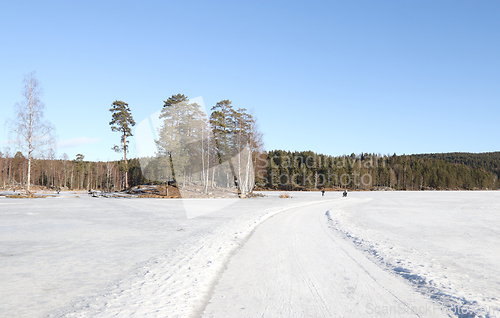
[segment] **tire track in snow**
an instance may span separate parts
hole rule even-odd
[[[329,309],[324,298],[323,298],[321,294],[318,290],[311,277],[306,274],[306,271],[300,259],[300,253],[297,249],[297,234],[295,231],[293,234],[293,240],[294,242],[292,246],[294,257],[293,259],[296,263],[299,269],[301,276],[303,279],[310,292],[314,297],[315,302],[317,303],[317,307],[320,308],[324,317],[332,317],[332,314]],[[297,225],[295,221],[295,226]]]
[[[350,317],[369,316],[367,312],[373,309],[372,314],[382,317],[447,317],[435,312],[431,314],[418,312],[412,308],[428,308],[434,306],[399,279],[383,271],[360,252],[339,237],[339,241],[333,240],[325,230],[326,222],[323,213],[335,203],[324,204],[292,209],[271,218],[259,226],[243,247],[233,256],[218,283],[203,316],[208,317],[253,317],[257,316],[276,317]],[[397,312],[385,312],[383,308],[396,308]]]
[[[329,227],[324,226],[323,229],[325,233],[335,244],[339,246],[339,247],[349,258],[353,260],[354,263],[367,274],[370,278],[384,289],[390,294],[398,301],[402,304],[410,311],[416,315],[414,316],[421,318],[421,316],[408,304],[402,300],[378,280],[359,262],[343,247],[339,244],[332,234]],[[329,211],[327,211],[325,215],[329,216]]]

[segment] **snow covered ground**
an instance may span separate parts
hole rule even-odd
[[[337,299],[352,299],[340,309],[321,302],[309,312],[338,317],[355,310],[359,315],[360,304],[364,304],[362,313],[384,316],[384,306],[373,307],[365,300],[356,305],[356,297],[366,297],[381,301],[389,298],[382,289],[397,296],[407,304],[428,302],[489,313],[490,317],[499,316],[500,269],[500,192],[370,192],[350,193],[347,199],[340,198],[340,193],[327,193],[323,199],[318,192],[308,193],[291,193],[292,199],[278,199],[279,193],[267,193],[268,197],[237,200],[225,199],[168,199],[93,198],[85,194],[62,194],[54,198],[34,199],[9,199],[0,196],[0,317],[7,317],[168,317],[185,317],[201,315],[221,317],[221,310],[229,310],[216,299],[221,292],[225,294],[239,275],[255,285],[264,285],[264,280],[272,282],[273,278],[245,271],[241,266],[266,257],[257,240],[274,233],[276,240],[265,241],[271,248],[274,243],[287,244],[287,236],[307,235],[308,240],[296,245],[292,255],[302,255],[304,261],[290,260],[291,267],[301,264],[302,273],[316,275],[314,269],[325,259],[339,262],[331,270],[344,268],[347,280],[338,285],[345,288],[327,288],[311,279],[300,282],[303,286],[289,285],[298,289],[317,287],[314,300],[326,296]],[[235,284],[231,296],[247,302],[247,309],[259,302],[243,298]],[[358,292],[349,295],[350,280],[360,279]],[[293,282],[300,273],[291,269],[290,276],[282,275],[280,280]],[[359,263],[365,274],[347,265],[348,258]],[[375,278],[385,288],[372,287],[366,274]],[[292,224],[293,233],[283,232],[282,224]],[[264,299],[277,299],[279,295],[259,295],[261,304]],[[324,235],[329,235],[334,245],[324,245]],[[340,248],[343,252],[329,254],[329,247]],[[311,302],[308,298],[294,298],[295,302]],[[198,207],[198,213],[187,215],[184,203],[189,212]],[[301,231],[314,228],[322,231]],[[332,257],[343,254],[343,258]]]
[[[496,191],[464,192],[403,192],[351,193],[349,201],[329,211],[330,224],[360,248],[370,254],[374,262],[407,280],[421,293],[443,305],[458,316],[465,317],[500,317],[500,192]]]
[[[447,317],[445,313],[439,310],[439,306],[418,293],[402,279],[386,272],[370,260],[350,242],[343,239],[340,234],[327,226],[325,211],[340,204],[341,197],[337,202],[327,202],[293,209],[275,216],[259,226],[239,252],[231,258],[224,273],[220,277],[202,317],[385,317],[401,318],[406,317]]]
[[[185,317],[197,312],[207,296],[215,279],[230,255],[259,223],[274,214],[289,208],[314,203],[318,197],[317,193],[295,200],[278,198],[276,193],[268,197],[241,200],[221,199],[165,199],[93,198],[85,193],[75,194],[61,193],[60,196],[41,199],[11,199],[0,196],[0,317],[75,317],[112,316],[159,317],[172,316]],[[185,204],[190,212],[197,204],[199,212],[196,217],[186,215]]]

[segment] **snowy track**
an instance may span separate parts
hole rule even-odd
[[[335,205],[331,202],[293,209],[270,218],[256,230],[241,250],[232,258],[220,280],[204,313],[203,317],[385,317],[447,317],[438,310],[438,305],[429,302],[400,279],[382,270],[367,258],[351,244],[345,241],[327,226],[325,212]]]

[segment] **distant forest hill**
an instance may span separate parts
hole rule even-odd
[[[317,154],[311,151],[293,152],[277,150],[255,154],[255,178],[257,189],[268,190],[282,190],[287,191],[325,189],[378,190],[386,189],[401,190],[480,190],[500,188],[500,152],[482,153],[454,153],[403,155],[354,154],[342,156],[332,156]],[[37,186],[74,190],[97,189],[108,191],[117,191],[125,189],[124,170],[128,170],[130,187],[156,181],[149,180],[143,175],[139,159],[133,157],[126,165],[124,161],[97,162],[85,161],[82,154],[75,159],[35,159],[32,171],[32,185]],[[0,152],[0,187],[5,189],[12,188],[21,188],[27,178],[27,159],[18,151],[14,156]]]
[[[363,153],[358,155],[332,156],[317,154],[311,151],[294,152],[275,150],[267,153],[267,160],[258,166],[256,179],[260,187],[264,189],[289,190],[334,189],[343,188],[365,190],[390,189],[399,190],[463,190],[496,189],[500,188],[500,152],[473,154],[475,153],[453,153],[409,155],[384,155]]]
[[[435,159],[442,160],[454,164],[463,164],[472,168],[482,168],[486,170],[495,173],[500,178],[500,152],[476,153],[465,153],[455,152],[453,153],[445,153],[425,154],[413,155],[418,157]]]

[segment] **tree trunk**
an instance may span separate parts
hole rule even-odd
[[[125,169],[125,189],[129,188],[128,187],[128,169],[127,152],[126,134],[124,131],[123,139],[124,147],[124,151]]]
[[[216,167],[215,165],[212,173],[212,178],[211,187],[214,188],[215,184],[215,173]]]
[[[207,162],[206,179],[204,192],[207,193],[208,191],[209,178],[210,160],[210,144],[208,141],[207,150]]]
[[[27,194],[29,194],[30,190],[30,184],[31,180],[30,175],[31,177],[31,156],[29,153],[28,158],[28,167],[27,184]]]

